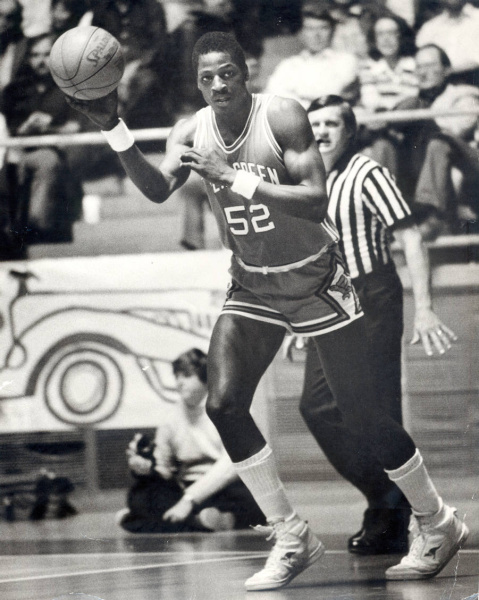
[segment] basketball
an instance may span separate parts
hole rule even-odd
[[[50,55],[50,71],[55,82],[64,93],[76,99],[83,100],[93,100],[107,95],[117,87],[122,77],[124,70],[124,61],[120,44],[116,38],[102,28],[91,26],[83,26],[70,29],[60,36],[53,45]]]

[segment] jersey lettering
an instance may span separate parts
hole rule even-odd
[[[224,209],[229,228],[233,234],[238,236],[247,235],[249,231],[249,224],[246,216],[235,216],[242,212],[246,213],[247,208],[242,206],[237,206],[235,207],[227,207]],[[263,204],[249,205],[249,211],[252,215],[251,222],[253,229],[256,233],[262,233],[276,228],[272,220],[265,223],[270,217],[270,213],[268,207]]]
[[[280,186],[279,176],[277,170],[273,168],[249,162],[236,162],[232,165],[235,170],[243,170],[254,174],[260,177],[264,181],[272,183]]]
[[[256,205],[250,205],[250,211],[252,214],[261,210],[261,214],[253,216],[251,220],[256,233],[260,233],[274,229],[275,227],[274,223],[271,221],[265,224],[261,224],[259,223],[265,221],[270,218],[270,213],[268,207],[262,204]]]

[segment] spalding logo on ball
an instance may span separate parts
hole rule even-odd
[[[120,44],[116,38],[102,28],[91,26],[83,26],[70,29],[60,36],[53,45],[50,55],[50,71],[55,82],[64,93],[76,99],[83,100],[93,100],[107,95],[117,87],[122,77],[124,70],[124,61]]]

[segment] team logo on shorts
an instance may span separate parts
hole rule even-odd
[[[342,295],[343,300],[349,299],[353,293],[353,288],[349,279],[342,273],[336,282],[330,285],[330,291],[337,292]]]
[[[360,302],[355,289],[352,284],[351,279],[342,261],[343,260],[336,260],[336,272],[332,282],[329,285],[329,293],[339,294],[341,298],[340,302],[345,303],[349,300],[354,306],[354,313],[358,315],[361,311]]]

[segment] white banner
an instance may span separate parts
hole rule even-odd
[[[93,425],[106,428],[146,427],[157,423],[162,406],[177,399],[170,362],[192,346],[207,351],[212,327],[221,309],[229,280],[228,269],[231,254],[225,251],[206,251],[192,253],[125,255],[37,260],[19,263],[1,263],[0,272],[0,433],[26,431],[48,431]]]

